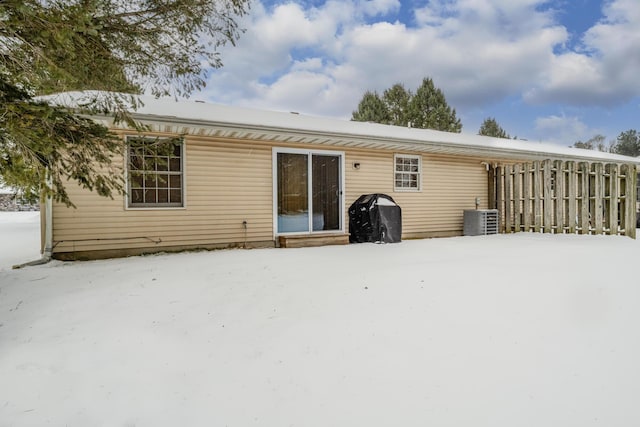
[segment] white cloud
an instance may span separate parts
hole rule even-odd
[[[348,117],[366,89],[382,91],[398,81],[414,89],[425,76],[433,77],[437,86],[443,89],[450,104],[460,110],[496,103],[508,96],[520,95],[529,103],[593,104],[628,99],[640,91],[640,30],[631,23],[640,21],[640,3],[636,0],[615,0],[605,3],[605,19],[585,33],[578,51],[567,51],[565,45],[569,38],[568,30],[557,23],[553,11],[539,10],[546,0],[434,0],[415,10],[415,26],[407,26],[393,18],[400,8],[399,0],[332,0],[317,6],[291,2],[268,8],[257,2],[243,24],[247,30],[236,47],[227,47],[221,52],[225,67],[214,72],[203,95],[211,100],[225,103],[288,110],[339,117]],[[371,23],[371,17],[378,17],[380,22]]]
[[[416,11],[417,20],[422,26],[415,28],[408,28],[402,24],[384,22],[371,25],[358,25],[344,36],[346,57],[352,64],[368,73],[363,83],[368,83],[368,88],[385,88],[397,81],[402,81],[409,87],[417,85],[424,76],[434,77],[436,84],[443,88],[451,102],[460,106],[477,105],[497,101],[509,93],[522,90],[545,69],[552,57],[554,46],[565,41],[568,36],[564,28],[550,25],[550,17],[545,13],[536,11],[532,4],[519,2],[514,6],[514,2],[495,2],[467,0],[455,3],[450,1],[431,2],[426,6]],[[513,22],[523,22],[519,26]]]
[[[292,71],[311,70],[321,70],[323,66],[323,62],[322,58],[316,58],[311,58],[305,59],[301,61],[295,61],[291,67]]]
[[[494,34],[501,38],[514,39],[521,35],[537,31],[542,28],[554,25],[551,13],[539,11],[535,7],[546,2],[539,0],[436,0],[428,2],[424,7],[416,9],[415,13],[418,23],[441,28],[442,33],[464,33],[472,35],[480,31],[481,39],[488,34]]]
[[[611,105],[627,101],[640,94],[640,81],[637,77],[640,72],[640,28],[637,24],[640,19],[640,3],[636,0],[618,0],[605,3],[603,10],[605,18],[586,32],[577,51],[556,55],[538,85],[525,93],[525,99],[531,102],[540,103],[560,102],[565,104],[582,105]]]
[[[364,14],[370,16],[385,15],[396,11],[400,9],[401,5],[399,0],[360,0],[357,4],[359,10],[362,10]]]
[[[559,144],[569,146],[580,140],[585,141],[597,134],[599,132],[590,128],[577,117],[568,117],[564,115],[551,115],[551,116],[536,118],[535,127],[536,136],[542,141],[554,142]]]

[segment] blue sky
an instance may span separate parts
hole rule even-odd
[[[347,0],[338,1],[300,0],[295,1],[255,0],[249,14],[240,23],[246,30],[235,47],[227,46],[220,51],[224,67],[209,74],[207,88],[191,97],[217,103],[348,119],[366,90],[382,91],[398,82],[413,91],[425,76],[433,78],[461,119],[464,133],[477,133],[484,118],[494,117],[509,134],[533,141],[544,141],[567,145],[601,134],[611,141],[622,131],[640,128],[640,4],[639,0]]]

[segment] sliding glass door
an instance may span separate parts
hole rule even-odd
[[[315,152],[303,150],[280,150],[274,149],[274,174],[275,178],[274,189],[274,199],[275,203],[274,212],[277,218],[275,225],[277,234],[314,232],[341,231],[343,223],[342,181],[343,153],[323,152]]]

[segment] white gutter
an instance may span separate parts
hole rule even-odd
[[[45,201],[45,242],[43,254],[43,259],[46,259],[45,263],[50,260],[52,256],[53,242],[53,207],[52,198],[49,194]]]
[[[530,143],[532,147],[499,147],[488,145],[461,143],[455,143],[433,139],[425,139],[375,135],[376,134],[335,132],[331,131],[249,124],[245,125],[221,122],[214,120],[190,119],[173,116],[166,116],[132,112],[133,119],[148,125],[158,125],[157,131],[168,131],[161,124],[169,124],[183,129],[177,129],[175,133],[180,133],[188,128],[194,129],[194,134],[198,134],[197,129],[204,129],[234,131],[257,133],[271,137],[262,139],[271,142],[278,142],[279,137],[292,136],[301,138],[300,143],[325,144],[309,141],[325,138],[330,146],[351,146],[355,143],[364,142],[370,142],[379,144],[377,148],[397,150],[410,150],[419,152],[455,155],[477,156],[497,159],[512,160],[527,160],[532,159],[543,160],[548,158],[575,161],[580,161],[635,164],[640,167],[640,158],[635,158],[590,150],[574,149],[564,152],[555,152],[543,149],[536,149],[536,144]],[[108,116],[90,116],[85,117],[96,119],[106,126],[113,129],[113,118]],[[121,123],[118,127],[123,130],[128,129],[126,123]],[[512,141],[516,144],[522,141]]]

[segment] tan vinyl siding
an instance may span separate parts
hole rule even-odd
[[[394,191],[394,152],[349,152],[347,156],[346,168],[347,190],[347,206],[360,195],[368,193],[385,193],[391,195],[402,208],[403,216],[403,238],[445,234],[450,235],[461,234],[463,221],[463,209],[475,209],[475,198],[480,197],[480,208],[487,207],[487,172],[480,159],[422,154],[421,191]],[[353,162],[360,162],[360,170],[353,169]],[[417,154],[403,151],[396,154]]]
[[[71,185],[68,192],[77,209],[56,205],[54,209],[54,253],[145,249],[152,250],[193,247],[232,246],[274,244],[273,215],[272,147],[309,148],[320,151],[325,147],[295,144],[278,144],[240,140],[223,140],[199,136],[186,136],[184,158],[185,174],[185,208],[145,209],[126,209],[126,200],[122,195],[110,200]],[[403,209],[403,238],[461,234],[463,209],[474,209],[476,196],[480,198],[482,208],[487,206],[487,173],[481,159],[422,154],[421,191],[394,191],[394,154],[420,154],[410,152],[336,148],[326,147],[330,151],[345,152],[345,231],[348,231],[348,206],[362,194],[376,192],[390,194]],[[354,162],[360,163],[360,169],[353,168]],[[247,221],[246,236],[242,221]]]
[[[71,198],[78,209],[68,209],[58,205],[54,211],[54,234],[55,252],[105,250],[121,248],[143,248],[160,249],[164,247],[185,246],[203,247],[213,244],[245,244],[245,232],[242,222],[247,221],[246,240],[248,244],[273,240],[272,219],[272,196],[271,147],[241,142],[226,142],[188,136],[185,140],[185,207],[162,209],[125,209],[126,202],[123,196],[116,196],[114,200],[106,199],[73,186],[69,189]]]

